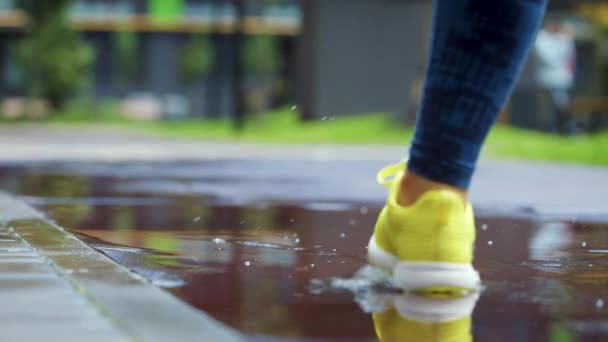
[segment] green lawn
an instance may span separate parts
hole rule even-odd
[[[498,126],[491,133],[488,139],[486,150],[491,155],[499,157],[509,157],[513,158],[567,162],[586,164],[603,165],[608,165],[608,131],[596,134],[571,137],[559,136],[520,129],[510,127]]]
[[[412,129],[397,123],[387,114],[375,113],[350,117],[335,118],[331,117],[311,122],[301,122],[297,119],[298,113],[289,109],[280,109],[256,117],[250,120],[243,132],[237,134],[232,130],[229,120],[195,120],[168,122],[136,122],[120,119],[115,114],[94,122],[77,114],[57,116],[52,121],[58,125],[90,124],[99,125],[118,125],[153,134],[186,138],[197,138],[279,143],[355,143],[378,144],[407,144],[412,135]],[[608,131],[598,134],[573,137],[565,137],[498,125],[492,130],[483,153],[496,157],[502,157],[602,165],[608,165]]]

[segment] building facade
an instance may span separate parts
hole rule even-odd
[[[70,16],[74,26],[94,49],[95,60],[92,73],[93,79],[91,92],[97,99],[112,98],[145,97],[158,99],[161,103],[170,102],[182,107],[180,115],[199,117],[229,116],[233,111],[233,80],[235,44],[234,33],[237,27],[237,14],[234,1],[228,0],[74,0],[70,8]],[[299,29],[299,8],[297,0],[268,1],[244,1],[245,16],[242,25],[245,36],[268,35],[275,37],[284,59],[279,77],[289,78],[293,68],[294,41]],[[17,41],[22,35],[25,19],[11,0],[0,0],[0,64],[2,72],[0,76],[0,90],[4,97],[24,95],[23,83],[19,76],[13,54]],[[206,57],[213,62],[210,68],[197,77],[184,80],[182,56],[189,40],[199,38],[205,41]]]

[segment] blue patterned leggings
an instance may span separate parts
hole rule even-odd
[[[483,142],[509,95],[518,76],[544,16],[547,0],[435,0],[432,38],[421,107],[417,117],[416,128],[410,151],[408,170],[417,175],[465,189],[469,186]]]

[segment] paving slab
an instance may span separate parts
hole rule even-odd
[[[11,228],[5,226],[0,228],[0,303],[0,320],[2,324],[0,331],[0,341],[38,341],[42,340],[59,341],[128,341],[127,335],[115,327],[109,318],[104,315],[84,297],[77,294],[69,281],[59,275],[48,261],[41,256]]]
[[[193,340],[216,341],[239,341],[243,339],[240,335],[153,285],[88,246],[19,200],[6,193],[0,192],[0,292],[0,321],[4,323],[0,333],[0,341],[40,341],[121,341],[125,340],[160,341]]]

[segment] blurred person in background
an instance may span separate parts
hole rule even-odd
[[[575,76],[576,56],[574,37],[574,31],[572,27],[564,23],[556,22],[547,22],[544,27],[540,31],[537,37],[534,48],[537,59],[537,67],[536,76],[539,86],[545,91],[549,98],[554,125],[554,129],[558,132],[566,134],[572,134],[576,133],[576,126],[568,110],[570,100],[569,92],[573,85]]]

